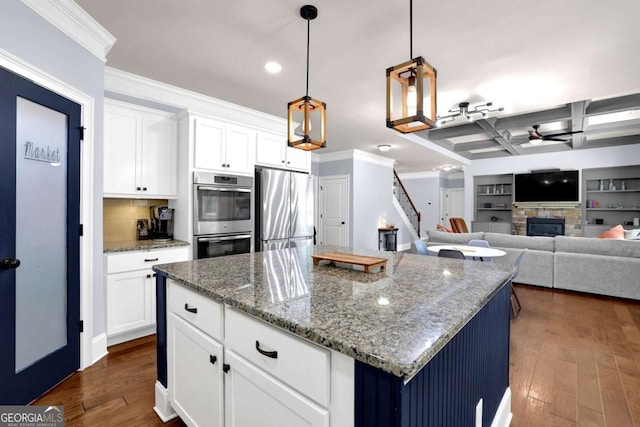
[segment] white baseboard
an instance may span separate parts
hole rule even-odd
[[[177,415],[171,406],[169,396],[169,392],[158,380],[155,385],[155,403],[154,410],[160,419],[165,423],[174,418],[178,416]]]
[[[491,424],[491,427],[509,427],[512,417],[511,408],[511,393],[510,388],[507,388],[504,394],[497,411]]]
[[[109,335],[107,338],[107,346],[110,346],[122,343],[128,341],[144,337],[145,336],[151,335],[156,333],[156,329],[155,325],[153,325],[148,327],[122,333],[115,335]]]
[[[408,243],[400,244],[397,245],[397,251],[401,251],[410,250],[411,246],[411,242]]]
[[[106,333],[103,333],[93,338],[92,343],[91,355],[92,365],[108,354],[107,347],[107,338]]]

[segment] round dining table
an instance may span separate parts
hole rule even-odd
[[[454,244],[452,245],[435,245],[426,247],[430,253],[437,254],[441,249],[456,250],[460,251],[467,257],[476,257],[481,259],[485,258],[491,258],[505,256],[506,252],[500,249],[463,245]]]

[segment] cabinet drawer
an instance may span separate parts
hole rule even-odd
[[[330,399],[330,351],[302,340],[284,331],[278,329],[264,322],[241,313],[231,308],[227,307],[225,311],[225,346],[229,348],[268,373],[324,406],[328,406]],[[277,351],[277,355],[267,353]],[[259,349],[267,354],[260,353]]]
[[[223,312],[221,304],[184,287],[169,279],[168,284],[168,312],[172,312],[186,320],[210,336],[220,341],[223,339]]]
[[[153,265],[183,261],[188,260],[188,247],[184,247],[146,251],[138,251],[106,255],[106,264],[105,269],[107,274],[151,268]]]

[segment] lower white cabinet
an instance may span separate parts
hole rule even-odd
[[[293,389],[285,385],[231,351],[227,350],[225,354],[225,362],[229,367],[225,380],[225,427],[270,427],[293,426],[328,427],[330,418],[328,410],[307,399]]]
[[[169,279],[167,293],[167,339],[168,393],[171,406],[188,426],[237,427],[279,427],[283,426],[336,427],[353,427],[353,359],[306,341],[255,318],[203,296]]]
[[[174,313],[170,313],[167,318],[167,350],[170,355],[168,366],[168,380],[171,385],[172,407],[185,423],[191,426],[223,426],[223,346],[181,318]]]
[[[155,273],[149,269],[145,270],[112,274],[107,277],[107,335],[112,337],[129,331],[155,325]]]
[[[138,251],[111,253],[105,255],[105,274],[106,326],[107,342],[108,346],[155,333],[156,315],[156,294],[155,290],[156,280],[152,267],[157,264],[189,260],[189,247],[182,247],[157,249],[145,251]]]
[[[512,234],[512,223],[502,222],[498,223],[496,222],[492,222],[472,221],[472,232],[489,232],[507,234]]]

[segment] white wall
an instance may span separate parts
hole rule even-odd
[[[557,168],[562,169],[578,169],[635,165],[640,164],[640,144],[578,150],[555,153],[515,156],[491,159],[474,160],[465,169],[465,217],[467,221],[473,218],[473,205],[474,189],[473,176],[513,173],[525,173],[532,170]]]
[[[439,172],[425,172],[422,173],[398,174],[416,207],[421,214],[421,225],[420,223],[421,238],[426,237],[426,230],[433,230],[440,221],[441,201],[440,197],[441,181]]]

